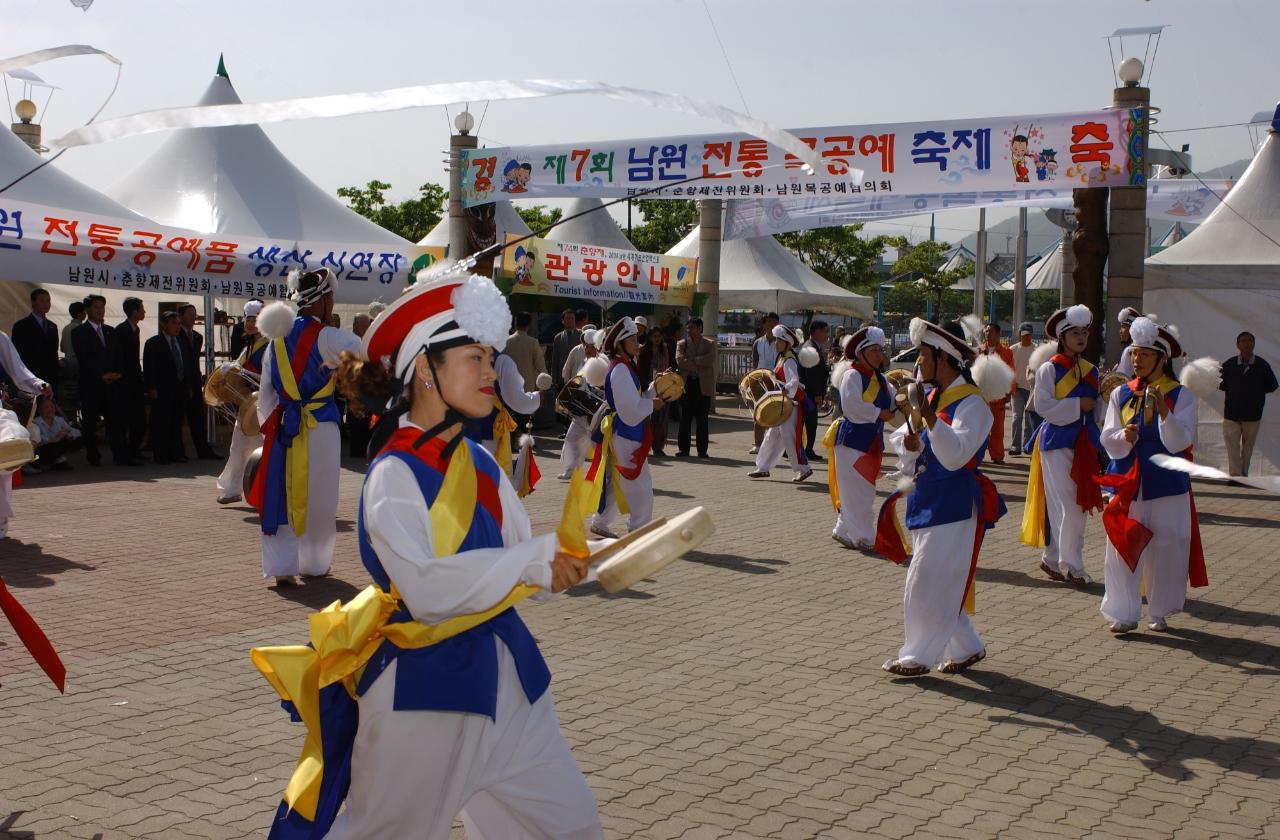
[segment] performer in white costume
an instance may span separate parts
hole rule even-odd
[[[17,388],[35,398],[39,395],[51,396],[52,392],[50,386],[31,372],[22,361],[16,348],[7,334],[0,332],[0,366]],[[27,418],[20,418],[12,411],[0,404],[0,441],[29,439],[30,435],[25,425]],[[0,540],[7,536],[9,522],[14,514],[11,504],[13,472],[9,470],[0,470]]]
[[[313,577],[329,573],[335,541],[341,447],[338,410],[334,396],[333,374],[343,352],[358,353],[361,340],[349,331],[329,326],[334,300],[334,276],[326,268],[291,277],[292,299],[299,306],[296,316],[292,307],[280,301],[266,306],[258,316],[258,328],[271,342],[264,355],[258,410],[264,439],[263,452],[250,500],[259,510],[264,577],[275,577],[277,585],[292,585],[294,575]]]
[[[605,336],[605,331],[599,330],[592,324],[588,324],[583,327],[581,343],[570,350],[561,371],[561,381],[567,381],[579,372],[586,359],[597,355],[603,343]]]
[[[1086,518],[1103,507],[1101,489],[1094,479],[1099,471],[1099,419],[1101,412],[1098,370],[1082,355],[1088,342],[1093,315],[1087,306],[1076,305],[1054,312],[1046,322],[1046,336],[1058,342],[1057,352],[1034,372],[1034,406],[1044,420],[1034,434],[1020,541],[1029,546],[1043,548],[1040,569],[1051,578],[1083,587],[1092,581],[1085,568],[1083,556]]]
[[[843,362],[837,364],[836,385],[839,396],[839,413],[831,449],[838,496],[838,515],[832,535],[834,540],[851,549],[873,548],[875,540],[875,487],[880,471],[884,448],[883,433],[885,421],[893,418],[896,391],[881,372],[887,360],[884,348],[886,336],[879,327],[867,326],[846,337],[843,350]]]
[[[1133,307],[1126,307],[1118,313],[1119,335],[1123,348],[1120,358],[1114,370],[1130,378],[1134,377],[1134,369],[1132,357],[1133,349],[1130,329],[1133,322],[1136,318],[1141,317],[1141,313]]]
[[[904,609],[904,643],[895,659],[887,661],[882,668],[899,677],[920,677],[941,662],[943,673],[958,673],[984,659],[987,650],[970,619],[975,572],[983,535],[1005,512],[1005,506],[993,483],[979,472],[994,416],[986,403],[1008,391],[1013,371],[996,357],[980,356],[989,371],[997,371],[999,380],[980,390],[972,380],[968,364],[975,360],[975,351],[965,341],[960,326],[951,322],[942,328],[917,318],[909,325],[913,344],[920,348],[919,367],[921,380],[933,386],[921,410],[924,429],[915,430],[911,419],[895,430],[890,439],[905,474],[914,476],[914,486],[891,494],[880,513],[876,549],[898,564],[907,560],[907,546],[894,509],[900,496],[907,494],[905,523],[913,550],[905,584]]]
[[[1101,442],[1112,459],[1104,481],[1116,491],[1104,514],[1107,538],[1104,572],[1106,588],[1100,610],[1115,634],[1136,630],[1140,618],[1144,582],[1150,630],[1167,631],[1167,617],[1183,609],[1187,586],[1207,586],[1207,576],[1188,474],[1156,467],[1149,459],[1158,454],[1190,457],[1197,421],[1196,395],[1173,378],[1172,362],[1183,355],[1174,330],[1140,316],[1130,324],[1135,378],[1115,388],[1108,402]]]
[[[756,454],[755,470],[747,476],[753,478],[767,478],[772,468],[785,453],[790,462],[795,483],[803,482],[813,474],[805,454],[804,433],[804,414],[808,400],[799,377],[799,364],[794,350],[800,343],[800,337],[788,327],[780,324],[773,327],[772,333],[777,351],[774,374],[777,381],[794,404],[794,410],[785,424],[767,429]]]
[[[273,826],[272,837],[326,836],[330,840],[405,837],[445,840],[459,815],[470,838],[595,840],[603,836],[595,801],[561,731],[549,687],[550,673],[535,641],[511,604],[541,586],[534,599],[545,599],[585,578],[586,562],[558,552],[555,534],[533,537],[527,515],[513,487],[486,449],[461,434],[461,421],[489,413],[497,379],[489,347],[502,348],[507,336],[506,302],[491,281],[480,277],[444,273],[421,279],[375,321],[364,337],[363,363],[346,362],[342,382],[365,380],[372,388],[392,377],[403,383],[397,428],[371,463],[362,493],[358,532],[362,559],[376,585],[376,598],[363,602],[377,618],[366,630],[383,638],[353,685],[355,701],[343,682],[319,689],[317,723],[325,741],[324,756],[308,790],[289,789]],[[363,637],[348,642],[353,655],[366,646]],[[390,615],[380,614],[379,600],[394,604]],[[342,608],[358,613],[361,597]]]
[[[654,383],[642,390],[635,360],[639,351],[636,323],[629,317],[622,317],[608,332],[603,344],[603,354],[611,359],[605,382],[605,392],[611,416],[602,420],[594,468],[607,468],[607,489],[601,498],[602,509],[592,517],[591,532],[606,538],[616,536],[612,526],[620,511],[618,495],[622,495],[629,512],[628,526],[631,531],[648,523],[653,513],[653,486],[647,459],[652,443],[652,425],[648,420],[653,411],[665,404],[657,397]]]
[[[591,440],[591,417],[573,415],[563,441],[560,457],[560,465],[561,471],[557,478],[566,481],[570,479],[574,469],[582,464],[590,448]],[[579,374],[583,374],[587,360],[597,358],[605,335],[601,332],[589,326],[583,330],[582,343],[571,351],[565,366],[563,378],[566,382]],[[596,387],[603,387],[603,381],[589,383]],[[595,365],[607,364],[602,360]],[[575,366],[575,353],[577,357]]]
[[[263,438],[260,432],[254,435],[245,435],[237,417],[232,433],[226,464],[216,483],[218,494],[217,503],[228,504],[241,500],[244,471],[249,457],[253,451],[262,445]],[[263,302],[255,299],[246,302],[243,309],[245,346],[237,362],[244,370],[261,378],[263,359],[270,340],[262,336],[257,326],[257,318],[263,307]]]

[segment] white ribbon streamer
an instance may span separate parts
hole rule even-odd
[[[67,45],[45,49],[0,60],[0,74],[31,66],[55,59],[81,55],[100,55],[117,65],[122,65],[121,60],[106,52],[88,45]]]
[[[586,80],[499,80],[423,85],[361,93],[306,97],[258,103],[183,107],[142,112],[73,130],[52,142],[50,147],[65,149],[180,128],[218,127],[279,122],[462,104],[485,100],[516,100],[578,94],[594,94],[664,110],[706,117],[758,137],[786,150],[804,162],[806,171],[812,172],[821,161],[817,153],[796,136],[757,119],[725,107],[689,97]],[[850,180],[861,181],[861,170],[850,170]]]

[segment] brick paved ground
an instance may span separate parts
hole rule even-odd
[[[617,598],[592,588],[523,613],[553,667],[555,696],[566,733],[599,801],[608,836],[644,838],[1065,837],[1280,837],[1280,580],[1275,563],[1276,500],[1248,490],[1204,484],[1197,495],[1212,586],[1196,593],[1170,633],[1111,638],[1097,612],[1101,586],[1082,593],[1040,578],[1032,553],[1016,545],[1026,464],[992,468],[1011,513],[988,540],[979,579],[977,622],[991,656],[965,676],[894,683],[878,667],[900,644],[902,570],[834,545],[822,464],[810,484],[793,488],[782,470],[760,484],[746,480],[750,427],[735,410],[715,424],[712,463],[659,460],[653,467],[659,514],[705,503],[719,530],[701,552]],[[19,838],[249,837],[262,834],[303,740],[246,658],[249,646],[303,641],[306,612],[367,585],[354,548],[353,507],[361,477],[353,461],[344,473],[335,577],[279,595],[262,582],[251,510],[213,504],[212,463],[182,468],[107,469],[36,478],[18,492],[11,540],[0,542],[0,574],[43,624],[69,664],[68,694],[59,698],[4,627],[0,637],[0,836]],[[537,532],[554,527],[563,488],[550,475],[528,501]],[[1087,567],[1101,578],[1101,528],[1090,524]]]

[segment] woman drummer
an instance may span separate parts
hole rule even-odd
[[[754,471],[748,474],[748,478],[765,478],[783,453],[789,458],[793,472],[793,483],[803,482],[813,474],[805,456],[804,429],[805,409],[813,404],[807,398],[799,376],[799,365],[795,352],[801,338],[790,328],[780,324],[774,326],[771,333],[778,353],[774,374],[777,381],[794,404],[792,415],[782,426],[769,428],[761,442],[756,458]]]
[[[347,709],[345,721],[328,722],[327,732],[356,727],[345,756],[326,739],[315,835],[329,838],[414,837],[446,840],[459,813],[471,836],[512,838],[557,837],[591,840],[603,836],[594,799],[560,729],[549,688],[550,674],[536,643],[511,604],[524,584],[559,592],[585,577],[585,563],[558,551],[555,535],[531,536],[530,521],[511,483],[486,449],[462,434],[463,420],[487,415],[492,409],[496,376],[490,352],[505,345],[510,317],[505,299],[488,278],[445,273],[421,280],[374,321],[363,339],[363,362],[348,353],[338,373],[346,396],[370,402],[386,395],[388,382],[403,388],[394,415],[398,426],[370,464],[362,493],[357,532],[362,559],[379,590],[397,601],[381,632],[383,640],[356,683],[359,710]],[[306,816],[282,803],[276,828],[283,837]],[[434,628],[433,641],[402,647],[392,641]],[[332,818],[342,800],[343,768],[349,757],[351,778],[343,812]],[[334,819],[327,836],[322,823]]]
[[[884,451],[883,431],[885,421],[893,419],[895,390],[881,371],[887,360],[884,348],[886,336],[879,327],[865,326],[845,340],[843,358],[849,365],[837,383],[841,416],[838,421],[834,451],[834,467],[839,495],[838,517],[831,537],[843,546],[853,549],[871,549],[875,541],[875,525],[873,507],[876,499],[875,488]]]

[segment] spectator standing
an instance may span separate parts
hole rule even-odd
[[[1005,456],[1004,435],[1006,407],[1010,400],[1010,395],[1006,395],[1001,399],[988,403],[993,416],[988,447],[988,453],[993,464],[1003,464]],[[1011,350],[1001,342],[1001,329],[997,323],[992,322],[986,326],[986,341],[977,351],[983,355],[996,355],[1012,369],[1016,365]]]
[[[140,323],[146,316],[144,301],[136,297],[128,297],[123,304],[126,317],[114,330],[118,355],[118,370],[121,376],[116,389],[116,395],[126,446],[131,457],[143,461],[141,449],[146,434],[146,409],[141,366],[141,352]]]
[[[637,366],[642,388],[646,391],[658,373],[671,369],[670,360],[663,331],[656,329],[645,332],[647,342],[642,345]],[[654,455],[665,456],[664,448],[666,443],[669,419],[668,405],[664,402],[661,408],[655,408],[650,417],[652,436],[651,450]]]
[[[581,343],[581,330],[576,326],[575,312],[571,309],[564,309],[561,319],[562,330],[554,336],[551,346],[551,372],[555,380],[554,384],[557,393],[564,383],[564,378],[562,373],[570,352]]]
[[[72,338],[73,330],[85,322],[87,315],[86,307],[82,300],[70,304],[68,310],[71,320],[61,331],[60,349],[62,354],[59,373],[58,401],[63,410],[74,418],[79,409],[78,368]]]
[[[1030,454],[1032,436],[1039,423],[1034,412],[1029,409],[1030,394],[1034,384],[1028,370],[1031,358],[1036,348],[1032,338],[1032,327],[1030,323],[1021,323],[1018,332],[1018,342],[1009,348],[1013,360],[1014,374],[1014,391],[1011,396],[1013,415],[1010,455]]]
[[[814,404],[806,408],[804,422],[806,434],[805,453],[808,460],[824,460],[813,450],[817,433],[818,410],[825,405],[830,371],[827,361],[827,350],[825,346],[829,335],[829,325],[823,321],[813,321],[809,328],[809,338],[801,345],[801,349],[807,346],[813,348],[817,352],[818,363],[810,368],[801,367],[800,376],[807,398]]]
[[[642,349],[647,345],[648,340],[649,326],[648,321],[646,316],[640,315],[634,318],[637,330],[637,338]]]
[[[80,431],[71,426],[59,412],[56,402],[51,397],[41,397],[34,423],[39,433],[40,444],[34,449],[38,460],[24,468],[38,472],[53,470],[60,471],[71,470],[66,455],[79,450],[82,446]]]
[[[182,419],[186,409],[187,386],[184,380],[187,375],[186,355],[182,349],[180,335],[182,328],[180,317],[176,311],[168,310],[161,315],[159,333],[146,341],[143,351],[143,370],[146,393],[151,403],[151,441],[153,458],[156,464],[187,461],[182,441]]]
[[[360,313],[354,316],[352,324],[352,332],[358,337],[362,338],[367,331],[372,321],[371,316],[365,313]]]
[[[753,344],[752,357],[753,369],[765,369],[772,372],[776,366],[777,358],[776,341],[772,334],[773,328],[779,324],[779,315],[771,312],[766,315],[762,321],[760,334]],[[750,454],[756,454],[765,433],[765,428],[755,423],[754,428],[754,446],[749,450]]]
[[[202,354],[204,337],[194,328],[197,318],[196,306],[185,303],[178,311],[181,323],[179,341],[184,353],[184,367],[183,384],[186,390],[185,413],[189,430],[198,458],[206,460],[221,460],[221,456],[214,451],[209,443],[206,421],[207,410],[203,400],[203,379],[199,365]]]
[[[524,381],[524,391],[536,391],[536,381],[539,374],[547,372],[545,361],[545,356],[539,343],[529,332],[532,322],[532,315],[527,312],[518,312],[514,317],[514,330],[508,339],[504,351],[514,362]]]
[[[72,333],[73,344],[78,364],[78,381],[81,406],[81,426],[88,462],[93,466],[101,466],[101,457],[97,444],[97,429],[100,422],[105,424],[108,444],[115,464],[125,466],[141,465],[141,460],[130,456],[127,450],[118,405],[117,388],[121,375],[118,369],[119,354],[113,329],[103,323],[106,306],[106,299],[99,295],[91,295],[86,300],[87,320]]]
[[[687,325],[687,337],[676,344],[676,365],[686,381],[677,442],[678,448],[677,457],[689,456],[691,431],[696,423],[696,448],[698,458],[708,458],[709,435],[708,428],[708,418],[711,401],[715,395],[718,349],[714,341],[703,336],[703,319],[695,317],[690,319]]]
[[[59,334],[58,327],[46,318],[51,306],[51,297],[45,289],[36,288],[30,294],[31,313],[13,324],[11,338],[23,362],[29,370],[56,390],[59,378],[59,362],[58,358]]]
[[[1219,387],[1225,392],[1223,432],[1228,455],[1229,473],[1233,475],[1248,475],[1252,454],[1265,404],[1266,395],[1277,390],[1277,379],[1269,364],[1254,353],[1255,339],[1253,334],[1246,331],[1239,334],[1236,341],[1238,355],[1227,360],[1221,367],[1222,380]]]

